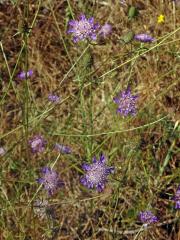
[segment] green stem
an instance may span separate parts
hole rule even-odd
[[[93,83],[91,78],[90,91],[90,110],[89,108],[90,112],[90,134],[93,135],[93,85],[92,87]],[[90,137],[90,156],[92,160],[93,145],[93,137]]]
[[[27,77],[29,64],[28,55],[28,36],[29,38],[28,31],[28,25],[29,7],[29,0],[26,0],[25,4],[24,13],[24,20],[23,18],[24,23],[23,40],[25,45],[24,50],[24,65],[25,73],[24,90],[24,94],[23,92],[24,99],[23,116],[24,131],[25,133],[26,145],[28,146],[28,136],[29,120],[29,116],[28,118],[29,112],[29,96],[28,79],[28,75]],[[28,148],[27,146],[26,148],[26,156],[28,160]]]

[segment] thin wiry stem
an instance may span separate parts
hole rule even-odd
[[[10,87],[11,86],[12,86],[17,98],[18,98],[18,94],[16,89],[12,80],[13,80],[13,72],[11,75],[11,72],[7,59],[3,46],[2,42],[0,40],[0,47],[5,61],[9,76],[9,83],[7,88],[1,100],[1,101],[0,105],[2,103],[8,92],[8,90]]]
[[[85,53],[89,47],[89,45],[83,52],[74,64],[69,70],[67,74],[64,77],[62,81],[63,81],[68,77],[69,73],[73,70],[74,66],[78,63],[81,58]],[[39,114],[40,115],[34,118],[36,119],[32,120],[30,121],[33,122],[37,120],[42,117],[42,116],[46,114],[46,112],[50,112],[50,111],[55,108],[54,107],[50,107],[50,108],[45,110],[43,113]],[[18,130],[22,128],[22,125],[21,125],[9,132],[4,134],[5,135],[0,136],[0,140],[1,139]],[[135,58],[132,58],[130,59],[118,67],[123,66],[132,61]],[[18,57],[18,59],[20,59],[22,51],[23,51],[24,45],[23,45],[21,49],[21,51]],[[31,26],[33,26],[35,22],[35,20],[38,14],[38,13],[37,11],[35,17]],[[17,66],[17,65],[16,63],[12,76],[14,76]],[[174,42],[175,41],[169,41],[169,42],[161,44],[160,46],[166,44]],[[84,88],[87,88],[88,87],[90,83],[89,83],[85,85]],[[40,5],[38,5],[38,9],[40,9]],[[63,102],[67,99],[69,99],[69,97],[67,97]],[[93,74],[91,73],[87,75]],[[142,54],[143,55],[146,53]],[[81,80],[80,78],[79,80]]]
[[[151,126],[163,120],[168,117],[168,116],[169,115],[165,116],[155,121],[148,123],[147,124],[136,127],[135,127],[128,129],[120,130],[105,132],[99,133],[95,133],[91,135],[91,134],[86,135],[80,134],[70,134],[58,133],[54,133],[54,135],[68,136],[75,137],[92,137],[97,136],[108,135],[121,133],[126,132],[128,132],[141,129],[147,127]]]
[[[24,90],[23,96],[24,98],[24,102],[23,117],[24,127],[26,142],[26,155],[27,159],[29,155],[28,152],[28,137],[29,119],[29,96],[28,79],[28,75],[27,77],[29,65],[28,52],[28,39],[29,35],[28,34],[29,29],[28,29],[24,29],[23,36],[23,40],[25,44],[24,51],[24,65],[25,73]],[[26,0],[25,4],[24,13],[24,17],[23,22],[24,20],[24,27],[26,28],[26,27],[28,28],[29,7],[29,0]],[[27,27],[26,25],[27,23]]]
[[[146,229],[147,230],[152,229],[154,227],[160,227],[164,225],[173,223],[179,221],[179,218],[173,218],[175,219],[170,219],[166,220],[161,223],[155,224],[155,226],[151,225],[150,225],[145,228],[144,229],[143,225],[139,228],[131,230],[116,230],[116,233],[120,235],[131,235],[136,234],[136,236],[138,232],[138,234]],[[100,232],[106,232],[113,233],[113,229],[100,228],[99,231]]]

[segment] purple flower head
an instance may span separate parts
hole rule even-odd
[[[47,142],[41,135],[37,135],[35,136],[29,140],[29,144],[33,153],[43,152],[45,150],[45,146],[47,143]]]
[[[173,199],[175,202],[175,209],[180,209],[180,185],[179,185],[177,190]]]
[[[110,24],[106,23],[101,27],[101,28],[99,32],[99,35],[103,37],[104,38],[106,38],[110,33],[111,35],[112,30],[112,26]]]
[[[81,14],[79,18],[79,20],[70,20],[69,23],[69,28],[68,33],[72,33],[73,37],[73,41],[76,43],[76,42],[81,41],[86,39],[91,40],[96,40],[97,36],[97,30],[98,30],[100,26],[97,22],[95,25],[94,20],[94,18],[92,17],[88,19],[86,17],[84,14]]]
[[[56,143],[54,147],[56,150],[62,153],[66,154],[70,154],[71,152],[71,148],[67,146],[60,144]]]
[[[43,185],[45,189],[46,190],[47,190],[49,195],[53,195],[56,191],[57,189],[63,185],[63,182],[60,180],[57,172],[53,170],[49,167],[43,167],[42,170],[42,174],[43,176],[37,180],[39,182],[37,183],[43,184]]]
[[[153,214],[151,211],[144,211],[139,213],[139,217],[140,221],[144,224],[148,224],[155,223],[158,221],[158,218],[154,215]]]
[[[58,103],[60,99],[60,97],[56,95],[49,94],[48,96],[48,100],[54,103]]]
[[[6,153],[6,149],[4,147],[0,147],[0,156],[4,156]]]
[[[130,90],[129,88],[125,91],[123,91],[120,93],[114,98],[113,99],[116,104],[118,104],[118,107],[117,112],[124,116],[130,115],[134,116],[136,113],[136,103],[138,96],[136,95],[132,95]]]
[[[26,72],[24,71],[23,71],[19,73],[18,76],[19,79],[24,80],[26,77]],[[31,77],[33,74],[33,70],[28,70],[30,71],[27,71],[27,77]]]
[[[99,192],[103,191],[105,184],[107,181],[107,176],[112,173],[114,172],[114,167],[108,167],[106,164],[106,159],[104,155],[101,155],[99,161],[94,157],[93,159],[93,163],[92,164],[88,164],[84,163],[82,167],[84,171],[86,171],[85,175],[81,177],[80,181],[81,181],[82,184],[90,189],[94,188],[95,187],[98,191]]]
[[[146,42],[151,42],[155,41],[155,38],[154,38],[149,35],[145,34],[141,33],[143,34],[136,34],[134,37],[134,39],[138,41],[148,43]]]

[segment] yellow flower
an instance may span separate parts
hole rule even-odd
[[[165,16],[161,14],[161,15],[158,16],[157,21],[159,23],[164,23],[165,21]]]

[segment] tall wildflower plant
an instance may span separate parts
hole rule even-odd
[[[80,100],[81,110],[80,108],[82,120],[83,135],[93,135],[93,85],[92,78],[88,76],[91,71],[93,62],[91,47],[93,47],[90,42],[97,40],[98,31],[100,27],[99,23],[95,23],[94,17],[87,18],[84,13],[81,13],[77,20],[69,20],[69,26],[68,33],[71,33],[73,36],[73,40],[80,53],[85,49],[86,49],[83,55],[78,64],[78,71],[76,77],[77,80],[78,78]],[[93,139],[94,138],[90,137],[85,139],[85,148],[87,151],[88,159],[92,159],[93,143]],[[86,108],[85,96],[88,91],[84,89],[85,83],[89,83],[90,99],[88,103],[88,111],[85,110]]]

